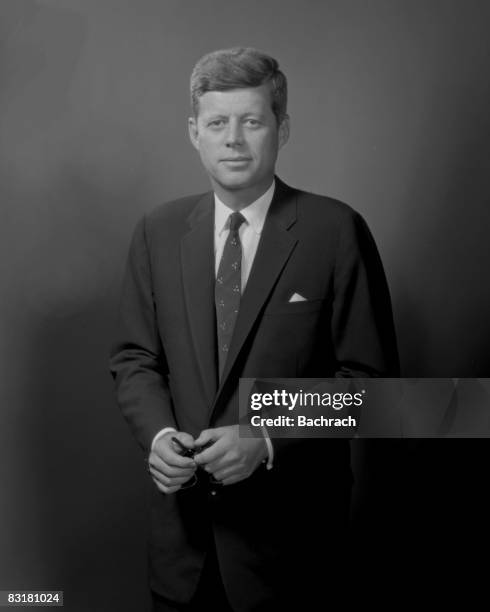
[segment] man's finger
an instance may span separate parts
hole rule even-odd
[[[152,477],[152,478],[156,485],[160,484],[167,487],[172,485],[170,484],[172,484],[169,478],[165,476],[165,475],[150,468],[149,472]]]
[[[203,459],[202,467],[205,471],[213,474],[220,470],[231,468],[236,468],[238,464],[235,458],[230,456],[224,451],[215,459],[211,456],[210,460],[206,461],[207,457],[204,452],[202,453]]]
[[[158,483],[168,487],[172,486],[181,485],[188,481],[192,476],[192,474],[186,476],[178,477],[169,477],[162,473],[157,471],[150,467],[150,473],[154,481],[158,481]]]
[[[169,465],[156,455],[152,453],[148,462],[149,467],[152,468],[168,477],[176,477],[189,476],[193,474],[197,466],[194,463],[192,467],[182,468]]]
[[[171,433],[170,438],[174,437],[180,441],[186,448],[194,448],[195,444],[193,437],[189,434],[185,432],[176,432],[172,434]]]
[[[236,476],[244,475],[245,471],[243,465],[230,465],[225,467],[221,467],[216,470],[210,470],[210,473],[215,480],[222,482],[227,479]]]
[[[240,475],[231,476],[227,478],[226,478],[221,481],[220,482],[221,485],[226,486],[234,484],[241,481],[246,480],[247,476],[242,474]]]
[[[166,486],[154,481],[159,491],[166,494],[170,494],[174,493],[180,489],[182,485],[174,486]]]
[[[163,462],[168,465],[174,467],[191,469],[195,468],[195,463],[192,458],[184,457],[177,452],[168,444],[158,445],[158,442],[154,449],[150,455],[150,460],[154,454]]]
[[[196,454],[194,457],[196,464],[203,466],[218,461],[226,454],[227,450],[226,446],[222,445],[219,440],[211,446],[200,453]]]
[[[199,436],[195,441],[195,447],[202,446],[210,442],[214,442],[220,438],[222,434],[222,428],[214,428],[208,429],[202,431]]]

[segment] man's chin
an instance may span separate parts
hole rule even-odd
[[[217,179],[215,179],[222,189],[230,191],[238,191],[250,188],[253,184],[253,180],[250,179],[250,177],[246,177],[234,176],[230,177],[220,177]]]

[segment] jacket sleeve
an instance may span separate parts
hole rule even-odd
[[[176,427],[168,383],[168,367],[158,328],[154,298],[151,266],[144,218],[136,227],[130,248],[125,275],[120,306],[116,337],[111,353],[110,368],[115,381],[117,399],[122,412],[138,442],[145,451],[149,452],[153,438],[162,429],[168,427]]]
[[[395,377],[399,375],[399,364],[390,295],[382,263],[374,240],[363,218],[358,213],[352,212],[344,221],[339,229],[339,237],[333,283],[333,296],[331,328],[336,360],[336,377]]]

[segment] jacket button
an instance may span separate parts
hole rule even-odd
[[[216,495],[216,490],[212,489],[214,490],[211,490],[211,495],[214,496]]]

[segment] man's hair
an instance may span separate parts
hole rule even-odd
[[[287,80],[278,63],[274,58],[250,47],[236,47],[228,49],[218,50],[205,55],[198,61],[193,70],[190,83],[192,111],[197,118],[199,107],[199,98],[208,91],[224,91],[252,87],[256,87],[271,82],[271,92],[272,110],[279,125],[287,114]]]

